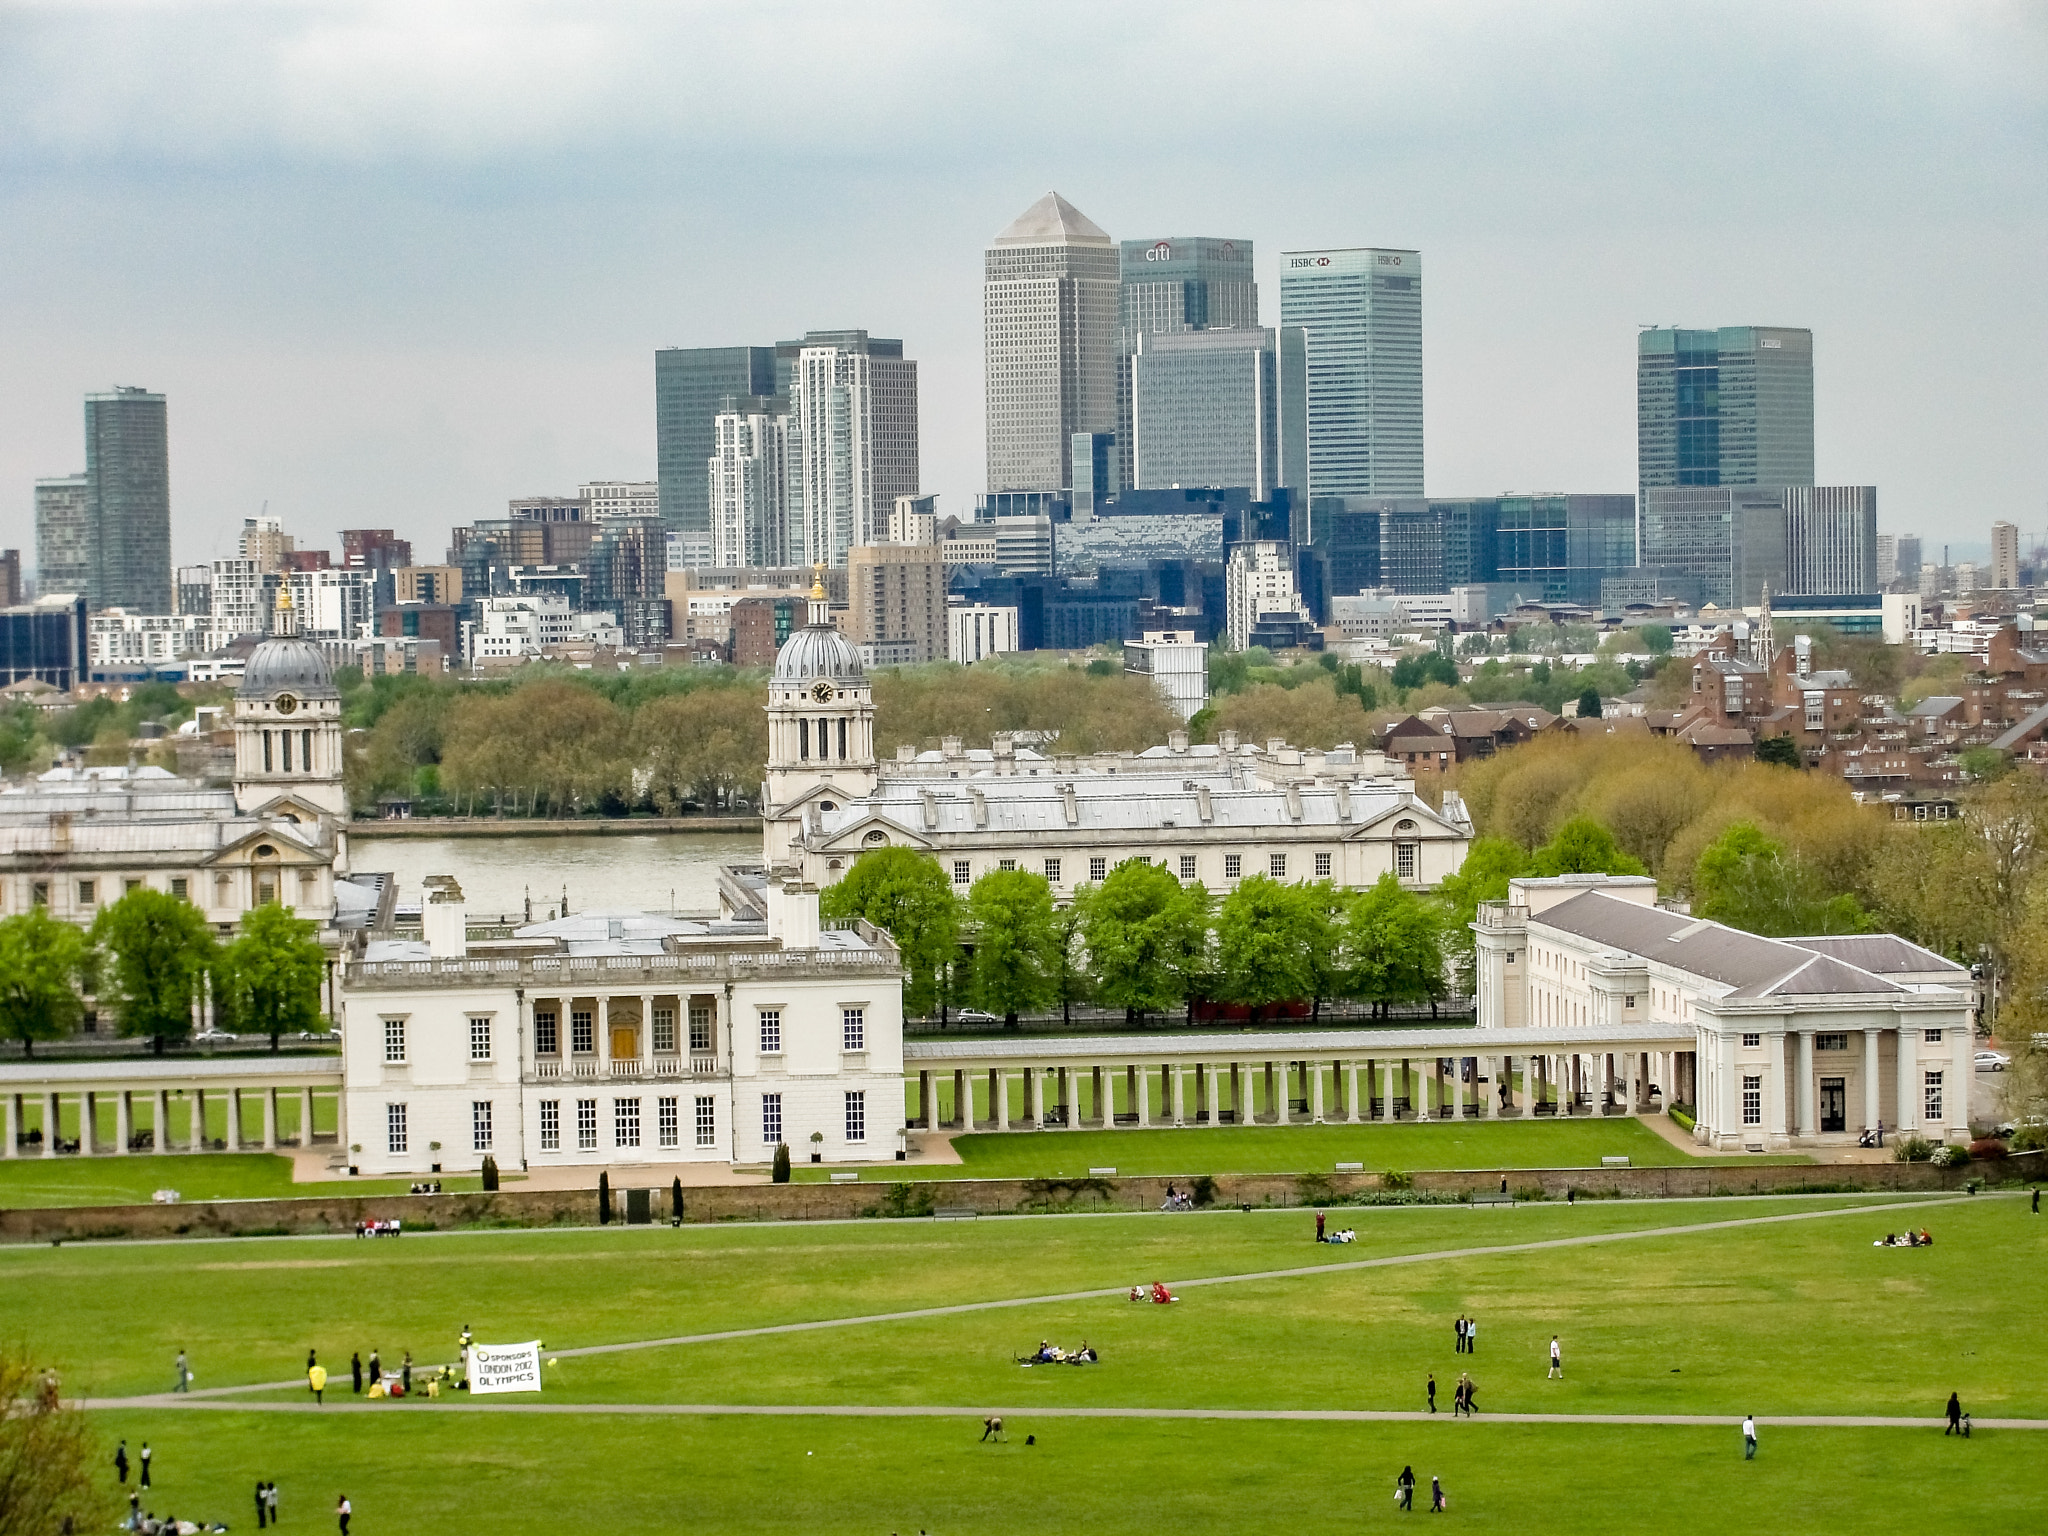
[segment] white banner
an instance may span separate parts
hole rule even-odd
[[[467,1377],[471,1394],[515,1392],[542,1390],[539,1340],[528,1343],[492,1346],[472,1345],[468,1352]]]

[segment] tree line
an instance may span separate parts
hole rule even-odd
[[[959,898],[937,860],[909,848],[885,848],[864,853],[820,902],[828,919],[864,918],[892,934],[907,968],[904,1008],[912,1017],[977,1006],[1015,1026],[1021,1015],[1088,1004],[1122,1010],[1133,1024],[1183,1010],[1190,1023],[1202,1002],[1248,1007],[1255,1023],[1275,1005],[1307,1002],[1315,1013],[1335,998],[1362,1001],[1381,1014],[1394,1004],[1435,1002],[1447,995],[1447,912],[1441,903],[1403,888],[1391,874],[1364,891],[1348,891],[1326,881],[1284,883],[1260,875],[1246,879],[1220,899],[1140,857],[1126,860],[1060,907],[1044,877],[1023,869],[988,871]]]
[[[18,1040],[30,1057],[37,1043],[67,1039],[81,1028],[88,1001],[112,1014],[118,1035],[152,1040],[155,1052],[190,1036],[209,999],[217,1029],[268,1036],[273,1051],[286,1032],[324,1032],[329,1026],[319,1007],[326,955],[314,934],[317,925],[273,901],[247,914],[236,937],[222,943],[197,909],[182,898],[138,886],[101,911],[89,931],[55,918],[39,906],[0,921],[0,1034]]]

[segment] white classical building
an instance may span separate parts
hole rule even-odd
[[[1653,879],[1589,875],[1513,881],[1508,901],[1482,906],[1476,928],[1480,1033],[1511,1039],[1518,1030],[1580,1032],[1592,1043],[1617,1030],[1648,1029],[1690,1037],[1691,1051],[1674,1053],[1663,1082],[1695,1107],[1697,1140],[1724,1151],[1854,1143],[1865,1129],[1967,1143],[1976,997],[1968,970],[1895,936],[1881,934],[1776,940],[1657,908]]]

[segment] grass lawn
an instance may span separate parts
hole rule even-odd
[[[952,1138],[963,1160],[959,1165],[919,1164],[863,1169],[864,1180],[1085,1176],[1091,1167],[1114,1167],[1119,1175],[1330,1172],[1338,1161],[1362,1162],[1368,1171],[1432,1169],[1599,1167],[1602,1156],[1627,1155],[1635,1166],[1682,1166],[1698,1161],[1632,1118],[1607,1119],[1227,1127],[1175,1129],[972,1133]],[[792,1171],[799,1180],[823,1180],[829,1169],[802,1164]],[[1803,1163],[1804,1157],[1788,1156],[1749,1161]]]
[[[67,1390],[100,1397],[164,1389],[177,1348],[189,1349],[201,1388],[294,1378],[315,1346],[346,1403],[349,1351],[444,1360],[465,1321],[488,1343],[541,1336],[552,1352],[586,1345],[1169,1280],[1184,1298],[1171,1309],[1098,1298],[562,1359],[541,1402],[939,1405],[1010,1410],[1011,1444],[979,1446],[977,1419],[496,1414],[489,1400],[284,1413],[146,1408],[97,1411],[100,1432],[156,1448],[156,1511],[236,1521],[257,1478],[275,1478],[293,1524],[329,1521],[336,1493],[350,1494],[364,1536],[382,1530],[672,1530],[974,1531],[1347,1529],[1395,1519],[1390,1480],[1403,1464],[1444,1478],[1458,1517],[1502,1530],[1639,1531],[1657,1509],[1785,1533],[1892,1529],[1975,1531],[2048,1509],[2037,1466],[2048,1432],[1981,1432],[1966,1445],[1931,1430],[1769,1427],[1759,1462],[1743,1464],[1733,1423],[1743,1412],[1935,1415],[1951,1389],[1980,1417],[2048,1416],[2048,1330],[2012,1326],[2008,1290],[1986,1276],[2037,1273],[2048,1259],[2048,1228],[2016,1197],[1827,1197],[1343,1210],[1358,1243],[1317,1247],[1303,1211],[466,1233],[383,1241],[296,1238],[0,1249],[10,1335],[63,1371]],[[1461,1366],[1481,1384],[1479,1422],[1367,1423],[1033,1419],[1035,1406],[1419,1409],[1432,1371],[1444,1403]],[[1725,1414],[1729,1428],[1488,1423],[1484,1411]],[[1460,1250],[1832,1209],[1843,1216],[1506,1253],[1453,1256]],[[1019,1369],[1010,1358],[1045,1337],[1097,1346],[1100,1367]],[[1410,1264],[1198,1286],[1187,1280],[1423,1254]],[[1938,1236],[1928,1250],[1872,1249],[1870,1239],[1909,1220]],[[1480,1319],[1478,1355],[1454,1354],[1450,1321],[1461,1312]],[[1551,1334],[1564,1339],[1566,1380],[1544,1379]]]
[[[0,1207],[58,1207],[148,1203],[157,1188],[176,1188],[185,1201],[281,1198],[319,1194],[376,1194],[404,1192],[408,1181],[358,1179],[311,1186],[293,1184],[289,1157],[263,1153],[185,1154],[41,1158],[25,1157],[0,1161]],[[479,1176],[444,1178],[445,1191],[474,1190],[480,1187]]]

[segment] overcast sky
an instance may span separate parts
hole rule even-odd
[[[979,263],[988,238],[1050,187],[1118,238],[1207,234],[1256,242],[1265,321],[1277,321],[1280,250],[1348,245],[1415,247],[1424,252],[1427,490],[1438,495],[1634,488],[1634,336],[1639,323],[1807,325],[1815,334],[1819,480],[1877,485],[1884,529],[1979,543],[1996,517],[2045,530],[2048,6],[2016,4],[1568,5],[999,4],[199,3],[0,3],[0,543],[33,549],[32,479],[83,467],[81,395],[120,382],[169,394],[176,559],[231,555],[240,520],[268,505],[305,544],[332,547],[341,526],[397,526],[437,559],[449,526],[591,478],[654,478],[652,354],[657,346],[766,343],[817,327],[902,337],[920,366],[924,484],[962,512],[982,485]]]

